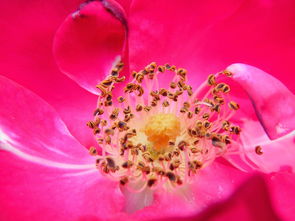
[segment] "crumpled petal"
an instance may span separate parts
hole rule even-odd
[[[113,2],[107,1],[103,1],[99,2],[95,1],[93,2],[83,4],[79,10],[68,16],[56,33],[53,47],[56,60],[62,72],[78,83],[79,85],[97,95],[98,91],[95,87],[97,83],[110,73],[112,67],[115,61],[117,61],[122,54],[126,38],[126,29],[127,27],[126,20],[123,9],[119,8],[119,4],[109,6]]]
[[[0,24],[1,33],[0,38],[0,73],[20,84],[37,94],[43,99],[55,108],[69,129],[72,135],[79,139],[82,144],[88,147],[97,144],[90,129],[88,131],[85,125],[88,120],[92,119],[92,112],[96,107],[97,97],[86,91],[66,76],[59,71],[53,57],[52,48],[54,35],[59,26],[69,12],[76,10],[81,1],[80,0],[66,1],[55,0],[47,1],[46,0],[34,1],[11,0],[1,5]]]
[[[295,95],[291,92],[278,80],[259,69],[249,65],[241,64],[234,64],[226,68],[233,73],[233,78],[247,93],[255,109],[258,118],[263,126],[265,131],[271,139],[274,139],[287,134],[295,129]]]

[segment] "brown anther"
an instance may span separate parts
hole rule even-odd
[[[227,70],[224,70],[222,73],[228,77],[232,77],[233,75],[234,74]]]
[[[127,114],[131,113],[131,109],[129,105],[128,107],[123,110],[124,115],[125,114]]]
[[[137,72],[136,71],[132,71],[131,75],[132,75],[133,78],[135,78],[137,74]]]
[[[237,126],[231,126],[229,131],[232,133],[237,134],[235,135],[239,135],[241,131],[241,128]]]
[[[97,149],[96,148],[92,146],[92,147],[89,148],[89,151],[90,155],[94,156],[97,155]]]
[[[123,76],[119,78],[117,77],[114,79],[116,83],[119,83],[124,81],[126,77],[124,76]]]
[[[139,153],[138,149],[131,149],[131,155],[136,156],[139,154]]]
[[[215,85],[216,85],[215,75],[214,74],[210,74],[208,77],[207,81],[208,85],[212,85],[210,86]]]
[[[183,105],[183,107],[188,109],[189,107],[190,109],[190,103],[188,102],[184,102]]]
[[[220,97],[216,95],[214,95],[213,98],[215,102],[220,104],[224,104],[224,98]]]
[[[127,123],[123,121],[119,121],[118,123],[118,127],[120,131],[128,130],[127,129]]]
[[[93,133],[94,134],[99,134],[101,130],[100,128],[94,128]]]
[[[111,70],[111,76],[116,77],[120,76],[119,75],[119,70],[116,68],[115,68]]]
[[[190,149],[192,153],[199,153],[200,151],[200,149],[195,147],[194,147]]]
[[[164,176],[165,175],[165,171],[160,167],[153,167],[152,172],[154,172],[158,175],[160,176]]]
[[[169,106],[169,102],[166,100],[164,100],[162,104],[163,107],[168,107]]]
[[[159,162],[160,161],[164,161],[165,159],[165,158],[161,153],[158,157]]]
[[[137,112],[142,111],[143,107],[141,104],[137,104],[136,109],[136,111],[139,111]]]
[[[116,120],[118,116],[119,112],[119,108],[115,108],[112,112],[110,116],[111,121],[112,120]]]
[[[225,129],[223,130],[228,131],[230,127],[230,123],[227,121],[223,121],[222,124],[222,129]]]
[[[151,187],[155,185],[157,180],[156,178],[150,178],[147,182],[148,187]]]
[[[189,144],[185,141],[181,141],[178,143],[178,147],[182,152],[188,145]]]
[[[199,107],[195,107],[194,112],[196,114],[198,114],[200,112],[201,108]]]
[[[141,161],[139,163],[138,161],[137,168],[138,169],[140,170],[143,171],[145,167],[145,163]]]
[[[131,115],[130,114],[126,114],[124,117],[124,121],[127,122],[129,122],[131,118]]]
[[[142,155],[144,159],[148,162],[153,162],[154,160],[152,158],[150,153],[148,152],[144,152]]]
[[[181,164],[180,160],[174,160],[171,164],[170,162],[169,169],[173,171],[174,170],[178,168]]]
[[[195,139],[197,140],[194,140],[193,144],[196,145],[198,144],[200,140],[199,139]]]
[[[170,84],[170,88],[175,89],[177,85],[175,82],[171,82]]]
[[[211,127],[211,123],[210,122],[206,120],[206,121],[203,122],[203,126],[207,129],[209,129]]]
[[[101,120],[101,123],[99,123],[103,126],[106,126],[107,125],[107,121],[105,120]]]
[[[173,153],[175,156],[179,156],[180,155],[180,151],[177,147],[173,152]]]
[[[222,92],[225,93],[226,93],[230,92],[230,88],[229,85],[225,84],[223,88],[222,87]]]
[[[263,154],[262,147],[260,146],[256,146],[255,149],[255,153],[259,155],[262,155]]]
[[[133,166],[133,162],[129,160],[127,161],[122,164],[122,168],[128,169],[132,167]]]
[[[158,71],[162,73],[165,72],[165,67],[160,65],[159,67],[158,65]]]
[[[170,71],[175,71],[176,70],[176,66],[174,65],[173,64],[170,68]]]
[[[106,133],[104,134],[110,135],[114,135],[114,130],[109,128],[104,131]]]
[[[144,109],[147,113],[148,112],[150,111],[152,107],[150,106],[145,106]]]
[[[231,142],[230,137],[228,135],[224,135],[222,138],[223,142],[225,142],[225,144],[230,144]]]
[[[143,79],[144,79],[144,75],[141,73],[137,73],[139,74],[136,74],[135,80],[136,78],[137,82],[142,83]]]
[[[184,80],[186,76],[187,72],[188,71],[182,68],[179,68],[177,71],[177,75],[178,75]]]
[[[152,108],[153,107],[157,106],[157,101],[153,100],[151,103]]]
[[[180,109],[181,114],[182,113],[186,113],[188,111],[187,108],[183,107]]]
[[[228,104],[229,108],[233,110],[238,110],[239,108],[239,104],[233,101],[230,101]]]
[[[109,135],[105,137],[105,140],[106,144],[111,144],[111,137]]]
[[[102,138],[98,138],[97,140],[98,144],[103,144],[104,140]]]
[[[168,91],[166,89],[162,88],[161,88],[159,92],[160,95],[164,96],[164,97],[168,95]]]
[[[94,111],[93,115],[95,116],[96,115],[102,115],[104,112],[104,110],[100,108],[98,108]]]
[[[217,136],[216,135],[212,137],[212,145],[216,147],[223,148],[225,147],[225,143]]]
[[[190,120],[193,116],[193,114],[190,110],[187,114],[187,116]]]
[[[214,89],[216,89],[217,92],[222,91],[224,86],[226,85],[224,83],[220,83],[216,85]]]
[[[137,89],[138,92],[137,96],[142,96],[144,94],[144,90],[142,86],[138,86]]]
[[[120,184],[124,186],[125,185],[128,183],[128,177],[124,177],[120,179]]]
[[[108,167],[111,168],[115,168],[116,166],[115,162],[111,157],[107,157],[106,159]]]
[[[102,160],[98,158],[97,160],[96,158],[96,166],[99,166],[99,164],[101,161]]]
[[[119,103],[123,103],[125,100],[125,98],[121,96],[119,98],[118,96],[118,101]]]
[[[165,161],[170,161],[172,158],[172,154],[170,153],[165,153],[164,155]]]
[[[210,116],[208,113],[204,113],[202,117],[203,119],[208,120]]]
[[[96,125],[95,126],[95,122],[91,121],[89,121],[89,123],[88,121],[86,125],[90,128],[93,129]]]
[[[170,146],[175,146],[175,142],[173,141],[169,141],[168,144]]]
[[[114,82],[110,79],[106,79],[104,80],[99,84],[105,88],[108,88],[110,86],[112,86],[110,85]]]
[[[176,181],[176,177],[174,173],[170,172],[167,172],[166,175],[168,179],[172,182],[175,182]]]
[[[193,94],[193,93],[192,89],[187,89],[188,96],[192,96]]]
[[[143,173],[148,175],[149,173],[150,175],[151,170],[149,166],[145,166],[142,171]]]
[[[220,113],[220,104],[215,104],[212,108],[211,106],[211,111],[217,111],[215,112]]]
[[[182,80],[181,80],[177,82],[177,86],[181,89],[183,89],[185,85],[185,82]]]

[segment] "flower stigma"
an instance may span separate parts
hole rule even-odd
[[[90,147],[90,154],[96,157],[96,166],[102,174],[118,182],[132,192],[140,192],[148,188],[154,189],[163,188],[169,190],[173,190],[178,187],[191,182],[201,169],[209,165],[217,158],[229,154],[235,154],[239,152],[239,135],[241,131],[240,127],[229,121],[239,108],[239,104],[229,99],[230,86],[224,82],[220,82],[219,77],[231,78],[232,74],[227,71],[209,75],[207,80],[195,91],[188,83],[186,70],[169,64],[159,65],[153,62],[138,72],[133,71],[131,81],[126,83],[121,95],[114,92],[116,85],[125,81],[125,77],[119,76],[124,64],[119,62],[113,68],[110,75],[108,76],[96,86],[99,90],[97,107],[94,113],[94,119],[86,124],[92,129],[100,148]],[[162,75],[168,75],[172,78],[168,83],[158,79]]]

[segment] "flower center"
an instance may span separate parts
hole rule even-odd
[[[169,141],[174,142],[175,142],[177,136],[179,136],[181,131],[179,119],[173,114],[165,113],[161,113],[153,116],[149,119],[144,129],[144,133],[145,133],[149,141],[152,142],[153,148],[157,151],[163,151],[167,149],[169,142]]]
[[[132,73],[133,80],[125,84],[123,92],[118,96],[113,95],[113,90],[117,84],[123,82],[126,78],[118,76],[124,64],[119,63],[113,68],[111,74],[96,86],[101,92],[98,98],[97,107],[94,113],[94,119],[86,124],[92,129],[101,149],[90,147],[90,153],[96,157],[96,165],[101,173],[119,182],[131,191],[139,192],[147,188],[161,188],[172,189],[192,181],[199,170],[225,154],[235,154],[239,151],[239,139],[240,127],[230,122],[231,118],[239,108],[239,104],[229,99],[230,85],[220,81],[219,77],[231,77],[231,73],[225,71],[209,75],[207,80],[195,91],[187,82],[187,71],[182,68],[177,68],[173,65],[157,65],[154,61],[142,70]],[[164,75],[166,81],[172,73],[171,83],[169,82],[168,88],[164,88],[158,78]]]

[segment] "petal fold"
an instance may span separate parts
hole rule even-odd
[[[70,134],[65,125],[53,108],[33,93],[10,80],[4,77],[0,76],[0,106],[5,108],[0,108],[0,150],[8,151],[22,158],[33,162],[55,167],[70,167],[66,164],[70,164],[75,168],[79,168],[79,164],[83,168],[94,168],[94,163],[86,148],[83,146]]]
[[[119,5],[118,3],[111,1],[93,1],[93,2],[82,4],[79,10],[68,16],[60,27],[55,36],[54,45],[53,47],[56,60],[62,72],[78,83],[79,85],[93,93],[97,93],[95,87],[97,83],[110,73],[113,63],[123,54],[123,50],[126,38],[127,25],[124,11]]]
[[[291,92],[278,80],[270,75],[259,69],[249,65],[241,64],[233,64],[226,68],[233,73],[233,79],[245,90],[249,97],[254,107],[257,116],[263,127],[265,131],[271,139],[275,139],[289,133],[295,129],[295,95]]]

